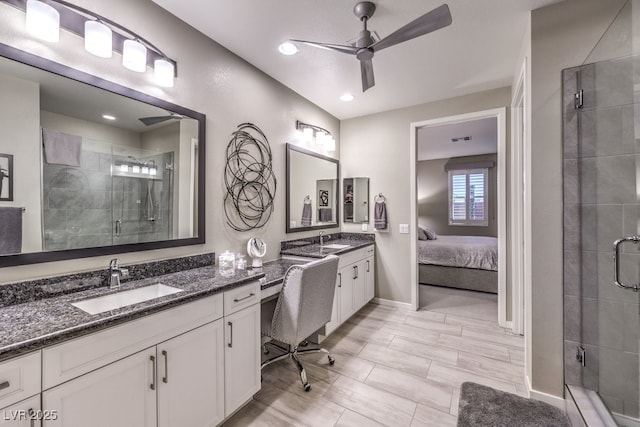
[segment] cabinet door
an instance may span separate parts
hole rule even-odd
[[[331,319],[325,326],[324,335],[325,337],[332,333],[340,324],[340,296],[341,276],[341,272],[338,272],[336,280],[335,289]]]
[[[45,415],[40,409],[40,396],[39,394],[30,398],[17,403],[9,407],[0,410],[0,427],[35,427],[41,425],[41,419],[45,417]],[[55,418],[58,416],[56,412],[52,412],[51,414],[47,414],[47,418]]]
[[[120,360],[44,392],[43,397],[43,413],[56,411],[58,419],[44,420],[43,425],[47,427],[59,426],[70,427],[113,427],[156,427],[156,390],[157,386],[155,367],[157,363],[155,346]]]
[[[223,321],[220,319],[157,345],[158,421],[158,427],[186,426],[201,427],[218,425],[224,418],[224,352]]]
[[[224,317],[225,341],[224,347],[225,353],[225,376],[224,380],[225,400],[225,416],[229,416],[249,400],[260,390],[261,380],[260,310],[260,304],[255,304],[251,306]]]
[[[365,261],[364,272],[365,299],[365,303],[369,302],[374,298],[375,294],[375,258],[373,255],[368,257]]]
[[[351,270],[353,285],[353,312],[357,311],[365,305],[365,269],[366,263],[362,260],[353,265]]]
[[[354,312],[353,299],[353,275],[354,273],[353,264],[344,267],[339,270],[341,279],[339,286],[339,290],[340,300],[339,304],[340,310],[340,323],[344,323]]]

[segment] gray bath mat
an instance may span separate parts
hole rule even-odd
[[[563,411],[549,404],[533,399],[529,399],[471,382],[466,382],[462,384],[459,404],[458,427],[485,426],[552,427],[571,427],[568,419]]]

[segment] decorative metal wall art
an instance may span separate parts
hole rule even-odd
[[[272,167],[272,153],[267,139],[263,132],[256,126],[250,123],[242,123],[233,134],[226,151],[226,162],[224,178],[226,193],[224,200],[224,208],[227,224],[236,231],[247,231],[262,227],[267,223],[273,211],[277,183]]]

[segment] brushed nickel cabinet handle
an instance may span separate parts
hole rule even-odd
[[[233,301],[237,303],[252,297],[255,296],[255,293],[250,293],[249,295],[242,298],[234,298],[234,300]]]
[[[233,344],[233,325],[229,320],[228,325],[230,328],[230,339],[228,345],[228,347],[232,348]]]
[[[152,390],[156,390],[156,377],[157,373],[156,368],[156,357],[152,355],[150,356],[150,360],[152,363],[152,382],[150,385],[150,389]]]
[[[9,388],[10,386],[10,385],[9,381],[5,381],[1,383],[0,384],[0,390],[2,390],[6,388]]]
[[[342,285],[342,278],[341,273],[338,273],[339,282],[338,287],[341,287]]]
[[[166,350],[164,350],[163,349],[162,354],[164,358],[164,369],[165,373],[163,379],[161,380],[165,383],[168,383],[168,354]]]
[[[367,262],[367,268],[366,272],[370,272],[370,262],[369,260],[365,261]]]

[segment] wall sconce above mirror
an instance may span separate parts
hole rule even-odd
[[[332,134],[327,130],[318,126],[313,125],[301,122],[302,121],[296,121],[296,129],[299,133],[299,140],[303,141],[306,144],[314,146],[329,151],[335,151],[336,147],[335,140]]]
[[[339,161],[287,143],[286,169],[287,173],[286,190],[286,233],[338,227],[339,211],[338,197],[339,185]]]
[[[26,29],[28,33],[44,41],[53,43],[58,42],[60,28],[84,38],[85,51],[102,58],[111,58],[113,51],[122,54],[122,65],[126,68],[135,72],[145,72],[148,66],[154,69],[154,79],[157,84],[164,87],[173,87],[177,69],[176,61],[169,58],[161,50],[145,39],[131,30],[98,14],[74,4],[61,0],[0,0],[24,11],[26,15]]]
[[[343,201],[344,223],[369,223],[369,177],[356,177],[354,178],[343,178]]]

